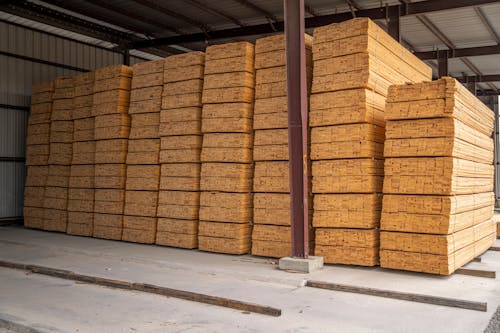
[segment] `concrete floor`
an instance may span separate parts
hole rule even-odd
[[[273,306],[282,309],[282,317],[272,317],[155,295],[107,288],[8,269],[0,268],[0,321],[6,321],[34,328],[42,332],[331,332],[483,332],[500,303],[500,283],[495,279],[458,275],[443,277],[382,269],[327,265],[323,270],[306,275],[278,271],[274,260],[245,256],[220,255],[194,251],[110,241],[23,229],[19,227],[0,227],[0,260],[4,260],[70,270],[78,273],[135,282],[148,283]],[[310,279],[484,302],[488,302],[488,312],[483,312],[302,287],[306,279]],[[483,255],[481,263],[471,263],[468,267],[500,270],[500,252],[489,251]]]

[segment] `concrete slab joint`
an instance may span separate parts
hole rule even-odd
[[[323,257],[315,256],[310,256],[307,258],[286,257],[279,259],[279,269],[289,271],[305,273],[309,273],[323,268],[324,262]]]

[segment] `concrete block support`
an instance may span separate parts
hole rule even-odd
[[[296,272],[309,273],[318,270],[322,268],[324,264],[323,257],[314,256],[310,256],[307,258],[303,258],[287,257],[279,259],[279,269],[283,270],[287,270]]]

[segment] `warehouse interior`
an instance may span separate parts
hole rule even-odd
[[[362,264],[331,264],[327,261],[322,269],[307,273],[294,268],[280,271],[279,256],[213,253],[219,251],[183,249],[169,243],[132,241],[128,242],[70,235],[23,227],[27,171],[26,140],[34,86],[53,81],[61,77],[74,77],[112,66],[123,65],[138,69],[143,64],[162,63],[165,58],[205,52],[205,71],[208,60],[207,48],[245,42],[256,44],[259,39],[284,33],[288,18],[284,3],[303,7],[305,33],[314,36],[311,61],[302,52],[300,59],[314,63],[314,43],[317,28],[360,18],[368,18],[428,67],[433,80],[448,76],[453,78],[481,101],[494,115],[492,179],[495,207],[500,207],[500,165],[498,161],[499,133],[498,100],[500,86],[500,1],[476,0],[463,1],[427,0],[272,0],[171,0],[167,1],[129,0],[98,1],[94,0],[2,0],[0,6],[0,207],[0,332],[99,332],[122,332],[128,330],[143,332],[258,332],[262,331],[305,332],[344,331],[419,332],[423,331],[496,332],[500,330],[500,290],[496,272],[500,269],[499,242],[496,238],[491,248],[448,274],[436,275]],[[299,235],[298,225],[308,230],[308,209],[298,208],[292,203],[291,212],[300,211],[301,219],[291,213],[292,237],[290,255],[307,261],[309,236]],[[292,191],[301,188],[290,200],[308,201],[303,184],[292,185]],[[122,69],[119,76],[132,80],[132,95],[135,76]],[[296,68],[304,83],[307,64]],[[302,44],[310,53],[311,45],[302,36]],[[300,101],[308,101],[305,83]],[[286,59],[294,59],[287,48]],[[301,107],[293,112],[300,118]],[[290,133],[286,145],[292,145]]]

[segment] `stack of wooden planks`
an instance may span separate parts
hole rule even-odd
[[[72,114],[73,126],[72,163],[70,169],[70,174],[68,196],[68,218],[67,233],[70,234],[84,236],[91,236],[93,231],[94,193],[94,172],[95,152],[94,129],[94,118],[92,115],[92,109],[94,82],[94,72],[89,72],[73,77],[74,87],[73,109]]]
[[[95,166],[94,179],[95,183],[94,206],[94,221],[93,236],[99,238],[121,240],[123,228],[123,218],[125,194],[127,143],[130,129],[130,118],[128,114],[128,110],[130,99],[132,68],[126,66],[118,65],[95,70],[95,76],[92,115],[95,116],[94,136],[96,141],[95,148]]]
[[[488,249],[496,239],[496,226],[492,220],[494,204],[493,185],[493,162],[494,144],[491,138],[494,127],[494,114],[455,79],[446,77],[436,81],[405,85],[393,85],[389,91],[385,116],[387,123],[384,152],[385,160],[384,196],[382,208],[380,251],[381,267],[448,275]]]
[[[68,217],[67,213],[69,180],[70,176],[70,170],[72,159],[73,123],[72,119],[74,88],[74,82],[72,77],[60,77],[55,80],[51,118],[50,135],[50,144],[48,164],[48,175],[44,195],[44,205],[45,211],[44,226],[43,230],[66,232]]]
[[[496,224],[497,230],[496,237],[499,238],[500,238],[500,215],[496,214],[494,214],[492,219]]]
[[[122,240],[141,243],[154,243],[156,238],[158,197],[160,174],[160,167],[159,160],[160,146],[159,125],[160,111],[163,86],[163,67],[164,59],[139,63],[133,66],[133,75],[131,83],[129,114],[131,118],[131,125],[128,143],[126,185]]]
[[[33,85],[30,110],[26,138],[26,162],[27,170],[25,182],[24,197],[24,225],[30,228],[43,229],[44,225],[44,196],[46,183],[48,175],[48,163],[50,139],[50,128],[52,105],[52,100],[54,89],[54,82],[47,82]]]
[[[255,60],[256,76],[254,118],[253,124],[254,130],[254,153],[255,169],[253,183],[254,198],[253,205],[252,255],[281,258],[290,255],[291,249],[290,191],[288,171],[289,167],[287,96],[285,38],[283,34],[257,39],[255,47]],[[306,68],[308,75],[308,89],[310,89],[312,65],[312,37],[305,34],[306,56]]]
[[[252,120],[254,97],[254,45],[246,41],[226,44],[207,46],[204,76],[202,121],[203,143],[201,154],[202,163],[200,185],[201,190],[200,201],[198,246],[200,250],[223,253],[240,254],[248,253],[251,248],[252,196],[253,161],[252,152],[253,143]]]
[[[160,155],[161,171],[156,244],[184,248],[196,248],[198,244],[198,225],[200,173],[200,155],[202,138],[201,133],[201,98],[203,83],[204,62],[205,56],[203,52],[192,52],[168,57],[164,60],[163,90],[160,123],[161,149]]]
[[[318,28],[314,32],[313,55],[314,68],[310,112],[312,175],[313,208],[313,225],[316,229],[315,236],[315,254],[324,257],[324,262],[372,266],[378,264],[379,231],[383,174],[384,112],[386,91],[390,85],[408,82],[418,82],[431,79],[431,69],[393,39],[372,21],[366,18],[359,18]]]

